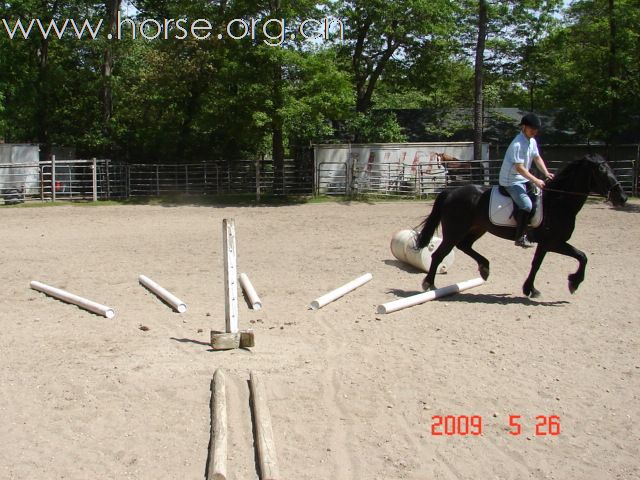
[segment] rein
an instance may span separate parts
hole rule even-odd
[[[542,190],[545,191],[560,193],[567,194],[571,195],[584,196],[606,197],[606,201],[610,201],[611,192],[616,186],[620,185],[620,181],[616,181],[608,190],[606,196],[603,194],[596,194],[580,192],[575,192],[549,188],[545,186]]]
[[[542,190],[544,191],[560,193],[572,195],[583,196],[588,196],[593,194],[581,192],[574,192],[557,189],[549,188],[545,186]]]

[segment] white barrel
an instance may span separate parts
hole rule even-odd
[[[420,250],[416,246],[418,233],[413,230],[399,230],[392,238],[391,243],[391,251],[395,258],[404,263],[411,265],[420,270],[428,272],[431,265],[431,256],[441,243],[442,239],[434,235],[428,245]],[[446,273],[453,263],[455,259],[455,254],[453,249],[442,261],[439,266],[437,273]]]
[[[408,229],[404,229],[397,232],[392,237],[390,245],[391,251],[395,258],[404,263],[408,262],[405,255],[405,248],[408,243],[415,241],[416,232]]]

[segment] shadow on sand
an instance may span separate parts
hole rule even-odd
[[[455,303],[485,304],[502,305],[532,305],[551,306],[555,307],[570,304],[570,302],[564,300],[560,301],[546,301],[539,299],[532,299],[522,296],[514,296],[506,294],[479,294],[460,292],[460,293],[441,298],[437,301],[443,301]],[[392,289],[387,292],[401,298],[405,298],[422,293],[424,291],[407,291],[396,289]]]

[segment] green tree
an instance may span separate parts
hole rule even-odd
[[[96,117],[96,82],[99,77],[99,53],[94,42],[88,38],[81,40],[72,35],[70,26],[66,34],[59,39],[52,28],[47,36],[41,34],[39,27],[34,24],[28,38],[23,38],[20,29],[13,30],[14,38],[10,38],[6,29],[0,41],[1,59],[0,85],[4,85],[4,115],[11,120],[7,122],[6,134],[8,141],[31,141],[40,143],[43,156],[47,156],[53,144],[67,144],[70,139],[88,140],[92,135]],[[87,19],[90,23],[100,19],[100,11],[87,2],[21,0],[0,6],[2,17],[12,26],[16,26],[15,22],[21,20],[26,30],[31,20],[39,19],[44,29],[51,27],[50,21],[56,20],[61,27],[65,18]]]
[[[473,147],[474,153],[473,159],[482,159],[482,153],[483,134],[484,124],[484,61],[488,24],[488,6],[486,0],[479,0],[478,5],[478,19],[477,38],[475,50],[474,77],[474,112],[473,117],[474,129]]]
[[[508,101],[523,104],[522,98],[526,95],[528,99],[528,105],[515,105],[535,111],[535,95],[540,82],[544,55],[541,45],[542,40],[547,37],[556,20],[555,16],[560,6],[560,0],[512,0],[501,2],[479,0],[463,4],[467,20],[462,19],[461,24],[469,25],[475,22],[475,26],[467,27],[466,32],[471,32],[475,39],[469,33],[465,34],[469,46],[473,45],[474,65],[474,113],[473,118],[474,156],[480,159],[486,107],[490,105],[486,92],[490,88],[495,106],[504,106],[503,102]]]
[[[637,117],[637,112],[640,105],[637,94],[640,83],[640,74],[638,60],[640,56],[640,44],[637,26],[640,21],[640,3],[636,0],[575,1],[567,11],[566,25],[545,41],[544,46],[549,53],[550,63],[548,69],[544,91],[547,108],[559,108],[558,119],[559,126],[592,139],[601,139],[613,143],[624,137],[638,140],[637,131],[632,126],[630,120]]]
[[[431,45],[452,32],[454,4],[442,0],[428,1],[423,0],[373,1],[341,1],[336,13],[344,22],[346,40],[341,50],[343,55],[350,60],[350,67],[353,77],[355,96],[355,111],[360,117],[370,115],[376,88],[383,81],[385,73],[391,64],[403,63],[409,67],[420,55],[424,56],[433,51]],[[356,131],[356,141],[367,141],[363,131]],[[375,119],[371,119],[368,124],[373,126],[377,123]],[[361,120],[355,124],[361,124]]]

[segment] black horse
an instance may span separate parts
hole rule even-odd
[[[523,286],[523,292],[526,296],[537,297],[541,294],[534,286],[534,280],[547,252],[554,252],[577,259],[579,263],[579,269],[568,277],[570,293],[574,293],[584,279],[587,258],[585,254],[568,243],[575,226],[575,219],[591,191],[602,195],[615,206],[622,206],[628,199],[608,163],[600,155],[588,155],[570,163],[551,180],[547,181],[543,193],[543,223],[528,233],[529,238],[538,243],[530,272]],[[417,247],[423,249],[428,243],[441,223],[442,242],[433,254],[429,271],[423,282],[423,289],[428,290],[435,288],[435,275],[442,260],[455,247],[473,258],[478,264],[480,274],[485,281],[489,275],[489,261],[472,248],[474,242],[488,231],[498,237],[513,240],[515,235],[515,227],[494,226],[489,219],[490,188],[473,185],[468,185],[454,189],[442,191],[436,198],[432,211],[422,224],[422,228],[418,236]]]

